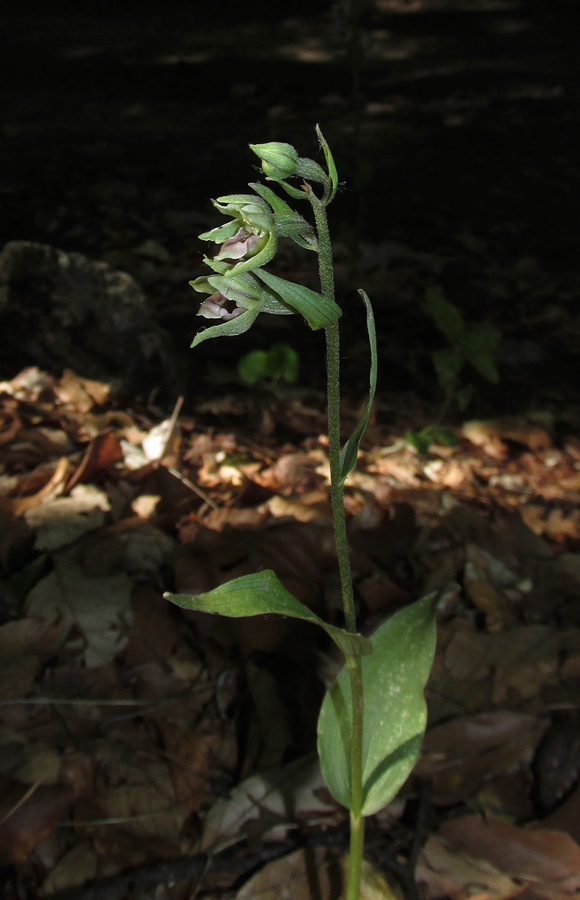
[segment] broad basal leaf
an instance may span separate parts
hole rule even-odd
[[[282,584],[272,570],[264,570],[259,572],[239,577],[217,587],[212,591],[198,595],[164,594],[164,598],[183,608],[223,615],[234,618],[248,617],[267,614],[278,614],[307,621],[318,625],[324,629],[340,648],[345,656],[361,655],[372,651],[370,641],[360,635],[350,633],[327,623],[294,597]]]
[[[363,752],[363,801],[362,814],[368,816],[383,808],[394,798],[411,771],[418,757],[426,723],[426,705],[423,692],[432,664],[435,648],[435,611],[438,595],[433,593],[398,612],[377,629],[371,638],[373,652],[361,659],[364,697]],[[351,804],[350,773],[351,694],[348,669],[346,665],[324,697],[318,724],[318,747],[324,779],[335,798],[349,809]]]

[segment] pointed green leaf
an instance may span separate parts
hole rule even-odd
[[[289,237],[305,249],[316,251],[318,246],[314,228],[304,217],[297,213],[283,200],[268,187],[259,183],[252,183],[248,186],[253,188],[259,196],[268,202],[274,212],[274,227],[278,235]]]
[[[307,195],[302,188],[297,188],[285,181],[281,179],[273,177],[267,177],[267,179],[265,180],[277,182],[287,194],[295,199],[305,199]]]
[[[226,261],[213,259],[204,255],[203,262],[211,268],[212,268],[214,272],[224,275],[231,269],[231,263]],[[201,276],[196,279],[188,283],[196,290],[203,290],[203,288],[198,288],[194,285],[201,285],[203,277],[207,280],[208,276]]]
[[[268,349],[267,356],[270,374],[273,379],[281,378],[288,383],[296,383],[298,376],[299,363],[297,352],[291,347],[285,344],[275,344]]]
[[[266,285],[279,295],[282,300],[305,318],[310,328],[314,330],[325,327],[337,321],[341,314],[341,309],[334,301],[326,299],[320,294],[302,285],[288,281],[259,268],[255,273]]]
[[[426,705],[423,692],[432,664],[435,648],[435,609],[439,595],[433,593],[398,612],[378,628],[371,638],[373,652],[361,660],[364,697],[363,748],[363,815],[368,816],[383,808],[394,798],[411,771],[418,757],[426,723]],[[324,697],[318,724],[318,748],[324,778],[335,799],[349,809],[351,801],[350,770],[351,695],[348,668],[346,665]]]
[[[376,388],[377,380],[378,358],[375,323],[371,304],[367,294],[362,290],[357,291],[361,296],[366,307],[367,319],[367,328],[371,357],[369,394],[369,398],[363,412],[358,426],[353,434],[347,441],[342,449],[340,458],[341,474],[342,483],[356,464],[359,446],[368,423]]]
[[[420,454],[425,456],[428,452],[433,442],[432,429],[431,425],[419,430],[407,430],[405,433],[405,439],[411,447],[413,447]]]
[[[325,202],[330,203],[335,196],[338,184],[338,176],[336,166],[328,144],[323,136],[321,131],[318,125],[316,125],[316,131],[319,141],[324,153],[326,161],[331,184],[331,191],[327,201]]]
[[[321,166],[315,161],[308,158],[299,157],[297,161],[295,173],[308,181],[314,181],[330,188],[330,179]]]
[[[282,584],[272,570],[265,570],[249,575],[242,576],[217,587],[212,591],[198,595],[164,594],[164,598],[181,607],[236,618],[253,616],[273,613],[310,622],[323,628],[340,648],[345,656],[360,655],[371,652],[370,641],[360,635],[350,633],[327,623],[294,597]]]
[[[217,243],[221,243],[234,236],[240,227],[240,221],[235,219],[234,219],[229,222],[214,228],[209,231],[203,233],[198,236],[200,240],[210,241]]]
[[[249,330],[260,311],[260,307],[258,304],[234,318],[220,323],[219,325],[211,326],[200,331],[196,334],[189,348],[194,348],[206,340],[226,336],[237,336]]]
[[[447,391],[454,390],[457,384],[458,377],[465,363],[465,357],[463,352],[459,347],[453,346],[431,352],[431,357],[439,385],[442,389]]]
[[[264,200],[270,205],[275,215],[282,217],[293,217],[297,215],[293,209],[273,191],[266,186],[260,183],[250,183],[249,186]],[[300,216],[306,226],[308,222]]]
[[[486,323],[482,323],[468,328],[463,337],[461,347],[468,362],[484,379],[493,384],[498,384],[500,379],[494,357],[494,352],[500,340],[499,332],[492,326]]]
[[[456,346],[460,346],[465,333],[465,321],[460,311],[454,304],[449,301],[435,288],[428,288],[426,294],[426,300],[437,326],[451,344]]]
[[[434,424],[432,430],[432,438],[433,442],[446,447],[454,447],[458,445],[459,441],[456,433],[449,427],[439,424]]]
[[[241,379],[248,385],[252,385],[269,375],[269,370],[268,357],[266,351],[260,350],[256,350],[250,352],[240,359],[238,363],[238,373]]]
[[[472,401],[474,395],[475,389],[473,384],[467,384],[455,390],[454,395],[454,399],[457,406],[460,411],[464,412],[468,407]]]

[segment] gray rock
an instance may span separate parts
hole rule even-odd
[[[52,246],[21,241],[7,243],[0,255],[0,367],[3,374],[32,364],[58,375],[66,366],[82,376],[111,381],[118,390],[133,395],[151,391],[158,386],[163,390],[176,391],[178,382],[173,350],[169,336],[153,319],[140,286],[128,273],[114,270],[106,263],[92,261],[80,253],[67,253]]]

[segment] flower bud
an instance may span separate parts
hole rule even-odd
[[[285,179],[295,174],[298,157],[298,153],[292,145],[286,143],[276,142],[270,142],[262,144],[251,144],[249,145],[252,150],[262,161],[262,169],[265,175],[277,179]]]

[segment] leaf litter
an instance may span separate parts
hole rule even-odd
[[[60,379],[30,368],[0,386],[0,562],[2,573],[0,644],[0,862],[14,873],[7,897],[49,896],[95,879],[121,879],[153,862],[205,859],[194,875],[160,879],[156,896],[338,896],[345,815],[328,794],[312,751],[319,704],[341,661],[328,639],[302,623],[272,618],[230,620],[176,609],[162,599],[162,591],[204,592],[240,574],[272,568],[286,587],[318,614],[340,626],[340,598],[333,553],[324,416],[314,392],[282,389],[259,420],[248,391],[176,409],[167,419],[157,408],[119,409],[109,386],[66,371]],[[406,425],[379,406],[346,491],[355,585],[363,626],[367,633],[410,599],[442,590],[436,661],[428,688],[429,724],[420,762],[398,799],[369,822],[369,867],[364,885],[367,897],[399,896],[404,861],[412,860],[421,897],[568,898],[580,887],[580,588],[579,443],[573,436],[560,438],[554,417],[507,418],[463,424],[456,448],[434,446],[422,458],[402,440]],[[424,783],[432,786],[425,822],[418,814]],[[278,847],[282,861],[267,856],[270,846]],[[217,861],[235,853],[236,866]],[[413,851],[415,825],[421,838]]]

